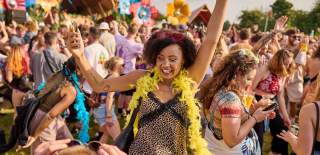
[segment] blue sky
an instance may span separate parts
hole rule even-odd
[[[276,0],[229,0],[228,9],[227,20],[231,21],[232,22],[237,22],[237,17],[241,14],[241,10],[248,10],[257,9],[265,11],[271,10],[270,5]],[[289,0],[290,2],[294,4],[294,8],[296,9],[300,9],[309,11],[317,0]],[[216,0],[186,0],[189,4],[192,10],[195,9],[204,4],[207,4],[210,9],[213,9],[214,5],[214,4]],[[166,4],[171,2],[174,0],[151,0],[153,5],[157,7],[161,13],[166,13]]]

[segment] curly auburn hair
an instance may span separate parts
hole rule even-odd
[[[268,68],[270,72],[281,77],[285,77],[293,73],[295,69],[295,64],[293,61],[288,68],[286,67],[284,63],[287,58],[293,58],[294,56],[294,54],[288,50],[283,49],[278,51],[277,51],[271,59],[268,64]]]
[[[251,56],[243,55],[241,55],[240,50],[235,52],[229,54],[229,55],[225,56],[220,64],[216,69],[216,70],[213,75],[206,84],[204,84],[200,90],[200,101],[203,103],[204,107],[203,105],[204,110],[206,110],[210,108],[211,103],[213,99],[216,94],[220,89],[231,90],[235,91],[237,94],[238,90],[238,86],[234,81],[236,77],[237,74],[245,75],[256,68],[257,66],[257,61]]]
[[[195,46],[191,39],[179,32],[166,30],[162,30],[152,34],[152,35],[148,41],[146,42],[145,47],[143,53],[143,57],[146,61],[148,64],[155,65],[157,57],[163,49],[171,45],[176,44],[181,48],[184,60],[184,63],[183,68],[187,68],[191,66],[194,62],[196,57],[196,53],[197,51]]]

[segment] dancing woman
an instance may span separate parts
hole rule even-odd
[[[207,149],[205,140],[201,138],[200,129],[200,119],[199,108],[194,97],[196,89],[203,78],[208,68],[214,53],[221,32],[226,11],[227,0],[218,0],[208,25],[207,38],[203,43],[197,53],[195,46],[192,41],[181,33],[168,31],[161,31],[152,35],[145,45],[144,53],[144,58],[149,64],[154,66],[153,70],[145,71],[138,70],[121,77],[116,78],[104,79],[95,72],[84,57],[83,50],[83,46],[79,32],[74,32],[69,34],[68,47],[76,58],[82,73],[96,92],[124,91],[131,89],[133,85],[136,89],[130,104],[131,112],[135,108],[139,108],[138,119],[138,127],[135,127],[137,132],[134,140],[129,149],[129,154],[187,154],[188,151],[194,154],[210,154]]]
[[[73,103],[75,108],[77,112],[77,119],[82,123],[82,127],[79,133],[79,139],[83,142],[89,141],[89,137],[88,133],[89,127],[89,114],[86,110],[84,101],[85,99],[83,93],[80,91],[78,78],[76,70],[76,65],[74,59],[70,58],[64,65],[62,70],[53,75],[47,80],[46,84],[42,83],[37,90],[37,97],[41,96],[39,102],[39,106],[30,123],[29,129],[31,133],[28,139],[27,143],[23,148],[31,147],[31,152],[33,153],[36,147],[42,143],[48,141],[53,141],[59,139],[73,138],[64,120],[61,116],[66,109]]]

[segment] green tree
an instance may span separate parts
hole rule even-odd
[[[262,12],[259,10],[253,10],[247,11],[249,10],[244,10],[239,18],[240,21],[239,26],[242,28],[246,28],[250,27],[255,24],[259,25],[259,29],[262,30],[263,30],[265,23],[266,15]]]
[[[288,23],[288,27],[295,27],[306,33],[310,33],[311,29],[310,31],[310,21],[308,16],[308,12],[300,10],[293,10],[290,14],[289,20]]]
[[[276,19],[284,15],[285,15],[289,16],[292,10],[293,6],[294,5],[286,0],[276,0],[271,6],[274,18],[276,18]]]
[[[230,21],[228,20],[227,19],[224,23],[223,27],[223,31],[224,31],[228,30],[231,25]]]
[[[309,33],[313,30],[317,30],[320,26],[320,0],[318,0],[313,9],[309,12],[308,17],[308,21],[309,19],[307,30]],[[305,21],[300,21],[303,22]]]

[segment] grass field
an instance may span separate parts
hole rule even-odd
[[[8,103],[0,103],[0,109],[3,109],[1,110],[0,111],[0,128],[4,129],[7,137],[9,134],[10,126],[12,125],[13,117],[13,111]],[[270,151],[271,137],[269,133],[266,133],[265,136],[264,141],[263,155],[267,155],[269,152]],[[19,152],[15,152],[15,148],[11,150],[8,152],[4,154],[7,155],[29,155],[29,150],[27,149],[25,149]],[[96,131],[94,126],[95,126],[94,124],[90,123],[90,135],[93,136]],[[122,118],[120,121],[121,126],[123,126],[124,122]],[[92,120],[91,122],[93,122]],[[4,109],[6,110],[3,110]],[[6,114],[3,114],[4,113]]]

